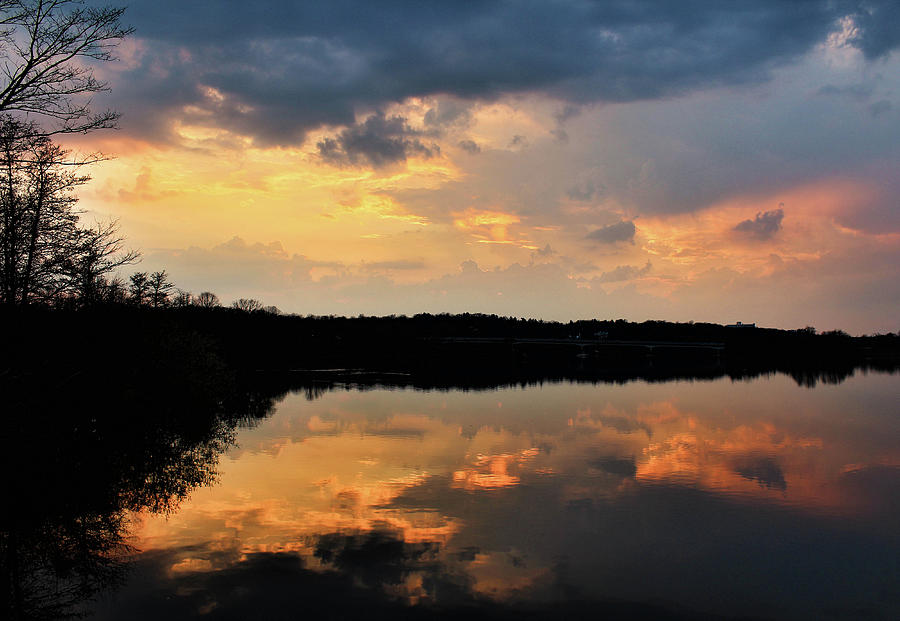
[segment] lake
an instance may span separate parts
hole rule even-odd
[[[593,383],[560,381],[467,390],[460,387],[430,390],[350,381],[312,384],[276,397],[261,416],[236,419],[159,463],[181,483],[175,492],[153,471],[138,478],[165,487],[164,502],[143,499],[116,507],[121,537],[115,587],[97,589],[88,608],[93,619],[214,619],[383,616],[504,618],[583,617],[643,618],[896,619],[900,607],[900,374],[858,372],[840,383],[800,381],[778,374],[743,380]]]

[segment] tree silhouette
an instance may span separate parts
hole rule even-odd
[[[168,276],[165,270],[152,273],[148,280],[150,289],[149,296],[150,305],[155,308],[166,306],[169,302],[170,291],[174,288],[174,284],[168,281]]]
[[[69,153],[38,132],[33,123],[19,121],[9,116],[0,116],[0,302],[15,305],[55,301],[80,295],[95,297],[100,280],[120,266],[136,260],[136,253],[118,254],[122,243],[114,223],[86,229],[78,226],[80,213],[76,208],[74,189],[86,182],[89,177],[79,174],[80,166],[69,158]]]
[[[52,122],[55,126],[42,128],[42,134],[79,133],[115,126],[118,114],[109,110],[94,115],[90,109],[90,95],[107,90],[109,85],[93,76],[92,61],[112,61],[114,48],[134,30],[120,24],[125,8],[87,6],[83,0],[0,0],[0,74],[5,80],[0,86],[0,113],[20,112]]]
[[[169,513],[195,489],[215,481],[219,456],[234,443],[236,427],[250,425],[267,415],[282,389],[240,384],[203,340],[169,325],[152,324],[123,343],[120,311],[96,313],[78,313],[89,322],[74,329],[68,313],[9,313],[26,319],[6,341],[17,355],[8,360],[0,353],[0,392],[4,397],[4,450],[0,456],[0,469],[10,474],[4,482],[4,511],[0,512],[0,618],[14,620],[81,618],[89,612],[91,598],[118,583],[132,555],[134,512]],[[95,373],[109,383],[99,398],[94,381],[68,381],[74,370]],[[23,342],[42,352],[29,356]],[[121,356],[108,355],[115,348]]]
[[[150,296],[150,285],[147,272],[135,272],[130,278],[130,285],[129,289],[130,301],[137,305],[143,305]]]
[[[182,308],[190,306],[194,303],[194,296],[190,292],[179,289],[176,289],[176,292],[172,298],[172,304],[177,308]]]
[[[118,234],[118,228],[115,222],[97,224],[92,227],[77,229],[78,244],[74,252],[66,263],[76,298],[85,304],[124,302],[124,283],[119,277],[107,277],[120,267],[135,262],[139,256],[136,251],[123,251],[124,238]]]
[[[208,291],[199,293],[199,295],[194,298],[194,304],[202,308],[213,308],[221,306],[221,304],[217,295]]]
[[[95,115],[90,109],[91,94],[107,90],[107,85],[93,76],[92,62],[113,60],[112,50],[132,30],[119,24],[124,8],[90,7],[82,0],[0,0],[0,303],[22,305],[38,302],[67,302],[75,300],[90,304],[119,294],[117,283],[110,292],[107,275],[138,258],[136,253],[120,253],[122,240],[114,223],[80,228],[74,189],[89,179],[79,172],[83,165],[102,159],[97,155],[77,160],[48,137],[60,133],[81,133],[114,126],[118,115],[110,110]]]
[[[259,301],[255,299],[241,298],[232,303],[232,308],[246,312],[253,312],[263,310],[263,304]]]

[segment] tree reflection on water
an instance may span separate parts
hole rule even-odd
[[[172,513],[194,488],[214,482],[219,456],[234,443],[236,427],[251,424],[270,413],[274,399],[261,393],[237,389],[231,376],[195,343],[168,344],[153,354],[152,363],[127,365],[105,372],[102,386],[77,371],[68,373],[60,366],[6,372],[0,379],[9,414],[3,422],[3,468],[6,473],[5,508],[0,515],[0,594],[3,616],[12,619],[59,619],[84,615],[84,604],[103,589],[121,582],[133,549],[129,544],[130,512]]]
[[[89,375],[106,378],[101,386],[60,361],[51,369],[0,373],[0,390],[10,408],[2,429],[7,483],[6,509],[0,513],[0,568],[3,615],[11,619],[53,619],[86,615],[99,592],[124,583],[113,606],[97,605],[99,618],[289,618],[293,616],[392,618],[585,618],[605,615],[632,618],[718,618],[639,599],[643,585],[679,581],[664,573],[670,559],[685,559],[715,576],[745,573],[739,582],[766,587],[779,580],[761,569],[805,570],[806,554],[782,558],[784,540],[796,549],[878,567],[886,555],[873,553],[885,537],[843,532],[845,505],[817,495],[819,481],[803,478],[810,439],[794,428],[765,427],[760,420],[705,419],[695,406],[653,401],[639,410],[600,408],[610,400],[601,394],[594,410],[552,400],[575,390],[566,383],[625,384],[629,376],[519,377],[443,378],[333,371],[259,375],[240,383],[199,341],[178,337],[158,341],[143,359]],[[198,488],[216,482],[218,460],[235,442],[237,431],[268,416],[288,389],[327,405],[284,420],[267,447],[264,476],[232,490],[233,506],[216,490],[219,515],[195,508],[200,492],[178,511],[189,533],[138,553],[134,513],[172,514]],[[561,383],[540,400],[537,391],[510,391],[502,397],[534,402],[531,409],[495,408],[494,400],[459,400],[456,413],[427,411],[409,399],[395,406],[376,389],[406,389],[403,394]],[[894,471],[875,471],[858,460],[852,475],[888,498],[897,487]],[[583,586],[596,583],[635,587],[617,600]],[[406,472],[430,446],[435,451],[428,476]],[[844,379],[810,372],[794,381],[806,386]],[[252,513],[273,499],[278,500],[267,522]],[[371,468],[355,496],[348,476]],[[320,490],[321,504],[302,504],[310,489]],[[762,531],[773,535],[755,539],[750,555],[744,543]],[[357,401],[371,390],[372,412]],[[451,545],[448,538],[468,524],[468,531]],[[882,523],[880,504],[867,525]],[[491,547],[491,533],[504,533],[504,541]],[[639,376],[647,386],[668,377]],[[345,483],[328,488],[323,473]],[[739,566],[730,565],[735,550],[743,556]],[[860,593],[870,594],[869,583],[861,580]],[[382,472],[371,466],[382,457]],[[279,463],[278,477],[267,475]],[[308,521],[319,510],[320,523]]]

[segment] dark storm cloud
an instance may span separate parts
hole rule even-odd
[[[775,210],[762,213],[757,213],[755,219],[748,219],[741,222],[734,227],[734,231],[746,234],[758,239],[764,240],[772,238],[782,227],[782,222],[784,215],[783,209],[780,208]]]
[[[857,12],[856,3],[827,0],[802,2],[747,0],[724,3],[713,1],[623,0],[598,3],[576,2],[368,2],[288,3],[272,0],[254,2],[199,0],[190,3],[161,0],[130,7],[126,17],[146,44],[146,53],[113,88],[117,107],[129,113],[123,124],[159,139],[171,119],[188,111],[194,122],[214,124],[253,137],[259,144],[288,144],[301,142],[309,128],[353,124],[356,111],[376,109],[411,96],[447,94],[463,99],[490,99],[504,94],[540,91],[574,103],[658,98],[710,86],[756,82],[767,79],[770,70],[809,51],[839,27],[838,19]],[[871,1],[857,16],[861,25],[853,41],[870,59],[885,54],[898,45],[897,4]]]
[[[895,1],[865,0],[859,3],[859,9],[853,16],[858,31],[852,40],[867,58],[871,59],[883,56],[900,46],[900,3]]]
[[[636,230],[634,223],[630,221],[623,221],[615,224],[602,227],[591,232],[586,237],[587,239],[606,244],[610,244],[625,241],[633,242],[633,240]]]
[[[414,154],[426,157],[431,157],[440,151],[436,145],[426,146],[416,136],[420,134],[408,126],[406,119],[398,116],[388,117],[380,113],[369,117],[362,123],[353,125],[341,131],[336,138],[326,138],[317,143],[320,156],[330,163],[355,165],[364,163],[375,167],[379,167],[405,160],[410,155]]]

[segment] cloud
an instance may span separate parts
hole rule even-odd
[[[687,278],[671,278],[672,289],[656,290],[647,279],[624,283],[671,267],[652,264],[619,266],[591,280],[578,280],[564,262],[538,261],[525,265],[514,263],[504,268],[484,269],[472,260],[462,261],[458,270],[441,275],[422,275],[422,280],[400,282],[369,268],[374,265],[386,269],[416,268],[413,260],[358,264],[328,263],[285,251],[279,243],[248,243],[238,237],[213,247],[146,252],[140,271],[167,270],[178,287],[195,292],[212,290],[225,302],[247,296],[299,314],[412,314],[420,312],[480,312],[560,320],[592,317],[728,322],[738,319],[767,326],[793,328],[814,325],[821,329],[841,328],[854,333],[896,331],[895,310],[900,296],[896,266],[900,264],[900,247],[888,238],[878,241],[849,236],[854,247],[835,246],[821,258],[775,260],[764,271],[739,271],[729,268],[703,270]],[[609,293],[601,284],[624,282]],[[870,249],[869,255],[859,255],[856,246]]]
[[[473,155],[477,154],[481,152],[481,148],[477,143],[472,140],[461,140],[458,144],[458,146],[468,153]]]
[[[566,194],[570,199],[581,202],[587,202],[600,197],[604,194],[604,189],[602,185],[598,187],[593,181],[589,180],[566,190]]]
[[[594,280],[601,283],[617,282],[635,279],[647,275],[653,267],[649,260],[644,267],[640,267],[629,265],[624,265],[618,266],[614,269],[608,272],[604,272]]]
[[[900,6],[897,2],[876,0],[862,3],[857,12],[852,16],[853,22],[856,27],[850,42],[858,47],[868,59],[873,59],[886,55],[900,45],[900,30],[897,26],[900,21]]]
[[[868,192],[834,215],[835,220],[843,226],[872,235],[893,234],[900,233],[900,181],[896,174],[897,162],[889,160],[876,166],[871,166],[854,181],[869,188]]]
[[[448,99],[442,99],[433,107],[427,110],[424,116],[424,123],[427,128],[438,130],[443,130],[449,127],[466,127],[471,121],[472,116],[471,111],[472,104]]]
[[[558,254],[550,245],[548,242],[543,248],[540,248],[535,251],[536,255],[543,258],[551,257]]]
[[[784,215],[783,209],[780,208],[775,210],[762,213],[757,213],[755,219],[748,219],[741,222],[736,225],[733,230],[761,240],[767,240],[772,238],[782,227],[782,222]]]
[[[610,244],[627,241],[633,243],[633,239],[636,232],[636,227],[632,221],[624,221],[605,226],[595,230],[589,233],[586,238],[590,240],[605,244]]]
[[[370,116],[363,122],[349,127],[339,132],[335,138],[327,137],[317,143],[319,154],[326,162],[341,165],[346,164],[355,165],[366,163],[374,167],[382,167],[393,163],[405,161],[411,154],[429,158],[439,153],[441,149],[436,145],[426,146],[416,137],[422,134],[408,125],[405,118],[398,116],[386,117],[382,112]]]
[[[832,97],[846,97],[858,101],[865,101],[869,99],[875,90],[874,83],[862,83],[845,85],[841,86],[830,84],[821,87],[817,92],[818,95]]]
[[[145,165],[137,175],[133,189],[129,190],[124,188],[118,189],[118,199],[124,202],[155,201],[173,197],[179,193],[175,190],[158,190],[154,189],[156,184],[151,169]]]
[[[131,112],[125,123],[141,127],[149,139],[161,139],[153,130],[171,131],[173,118],[201,125],[210,124],[250,137],[259,144],[298,144],[313,127],[353,124],[356,113],[415,97],[447,95],[466,100],[491,100],[503,95],[541,92],[573,104],[658,99],[711,87],[762,82],[770,78],[772,69],[796,59],[826,41],[848,18],[858,26],[848,41],[873,59],[886,54],[900,43],[896,2],[872,0],[859,13],[852,4],[828,1],[789,3],[743,0],[724,4],[711,0],[684,5],[665,0],[532,3],[363,2],[295,3],[266,0],[252,3],[199,0],[189,3],[160,0],[130,7],[126,18],[137,26],[143,52],[129,66],[115,69],[121,78],[113,81],[113,106]],[[437,110],[431,115],[438,124],[463,119],[464,112]]]
[[[391,261],[367,262],[362,264],[361,269],[368,272],[391,270],[417,270],[425,268],[427,264],[422,260],[395,260]]]
[[[880,100],[873,103],[868,107],[868,109],[872,117],[878,117],[889,112],[893,109],[893,105],[890,101],[886,100]]]
[[[513,136],[508,145],[510,147],[517,147],[515,146],[522,147],[527,146],[527,137],[523,135],[517,135],[519,134]]]
[[[228,241],[217,245],[209,249],[193,246],[186,249],[157,249],[146,252],[143,263],[156,270],[158,265],[169,272],[178,287],[196,292],[209,290],[222,294],[232,294],[236,297],[254,297],[263,292],[275,291],[310,281],[312,268],[327,268],[333,270],[341,268],[341,264],[311,260],[302,255],[287,253],[280,242],[250,244],[236,235]],[[248,293],[248,287],[253,289]]]

